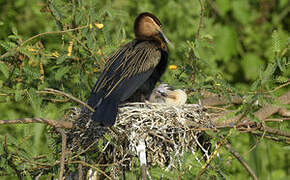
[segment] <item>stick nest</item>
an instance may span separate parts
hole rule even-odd
[[[189,151],[195,153],[198,148],[202,149],[207,157],[208,151],[201,146],[199,139],[201,129],[208,128],[213,128],[211,121],[211,117],[202,106],[195,104],[187,104],[180,107],[168,106],[164,104],[132,103],[120,105],[117,121],[113,127],[101,127],[96,125],[90,118],[91,112],[84,110],[76,109],[67,118],[74,122],[75,128],[71,130],[67,131],[68,140],[67,147],[71,152],[77,152],[83,154],[97,154],[96,158],[92,162],[99,164],[111,164],[113,169],[110,172],[112,177],[117,177],[123,169],[131,169],[136,162],[136,157],[140,157],[140,153],[138,146],[145,143],[146,149],[146,165],[149,167],[156,165],[169,168],[175,165],[182,157],[184,153]],[[90,161],[93,160],[90,156]]]

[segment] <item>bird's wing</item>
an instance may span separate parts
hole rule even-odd
[[[96,104],[100,104],[103,99],[112,96],[118,96],[120,101],[122,101],[129,97],[145,80],[149,78],[153,71],[155,66],[158,64],[161,57],[161,53],[158,47],[155,43],[146,41],[140,42],[133,41],[122,47],[109,58],[103,71],[93,89],[91,98],[89,100],[89,104],[95,106]]]

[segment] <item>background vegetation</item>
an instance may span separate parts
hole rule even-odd
[[[200,92],[206,91],[227,96],[235,94],[245,98],[245,104],[230,107],[238,112],[246,112],[247,107],[258,100],[259,104],[246,113],[254,119],[250,114],[266,102],[282,105],[270,100],[269,96],[277,97],[289,91],[289,85],[282,88],[276,88],[289,82],[290,73],[289,66],[289,53],[290,5],[288,0],[254,0],[250,1],[240,0],[215,0],[202,1],[205,9],[201,11],[199,0],[140,0],[136,1],[118,0],[97,0],[75,1],[49,0],[45,1],[33,0],[0,0],[0,119],[15,119],[29,117],[41,117],[51,119],[63,119],[66,110],[77,105],[65,98],[51,95],[44,95],[38,92],[46,88],[52,88],[64,91],[84,101],[89,96],[91,88],[94,84],[105,63],[105,58],[122,45],[134,38],[132,27],[134,19],[140,12],[149,11],[156,15],[162,22],[165,33],[174,45],[170,50],[170,63],[179,67],[175,70],[168,70],[162,80],[174,86],[188,89],[190,96],[189,103],[194,103],[204,95]],[[260,179],[288,179],[290,175],[289,138],[287,143],[277,143],[259,138],[250,134],[236,132],[228,138],[232,143],[234,148],[240,152]],[[0,134],[0,143],[4,142],[5,134],[9,133],[8,138],[10,151],[20,151],[27,159],[44,154],[48,155],[52,154],[50,146],[50,139],[47,135],[45,125],[41,124],[31,125],[1,125]],[[216,163],[222,166],[222,176],[216,176],[222,179],[248,179],[249,177],[243,167],[223,148],[220,153],[222,157]],[[13,171],[8,165],[4,157],[4,149],[0,147],[0,174],[10,176]],[[198,167],[193,171],[183,169],[175,171],[171,176],[182,173],[181,179],[189,179],[198,172]],[[289,131],[289,120],[279,124],[280,129]],[[41,33],[45,33],[32,39],[28,38]],[[277,123],[270,123],[266,125],[276,127]],[[67,29],[80,28],[72,32]],[[56,160],[51,156],[51,162]],[[248,151],[255,145],[254,150]]]

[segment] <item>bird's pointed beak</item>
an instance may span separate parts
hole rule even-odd
[[[161,37],[164,42],[165,42],[170,46],[174,48],[174,46],[170,41],[165,35],[162,30],[158,30],[158,33],[160,37]]]

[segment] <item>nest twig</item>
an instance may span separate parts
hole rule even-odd
[[[108,164],[118,164],[119,166],[114,166],[114,171],[109,175],[115,177],[119,175],[121,171],[120,167],[124,167],[129,170],[134,166],[137,156],[141,162],[139,149],[140,143],[144,143],[146,147],[146,165],[149,167],[156,165],[167,168],[173,167],[177,164],[174,162],[181,162],[181,159],[186,151],[195,152],[199,148],[205,151],[205,157],[208,157],[208,149],[204,148],[199,141],[200,129],[209,128],[213,128],[210,115],[204,110],[202,106],[195,104],[187,104],[181,107],[168,106],[164,104],[134,103],[130,103],[120,106],[118,118],[115,125],[111,128],[97,126],[90,118],[91,112],[78,109],[69,117],[74,121],[75,129],[67,131],[68,139],[68,149],[73,152],[76,151],[83,151],[98,139],[102,139],[103,143],[102,149],[96,149],[92,150],[99,155],[95,160],[99,163]]]

